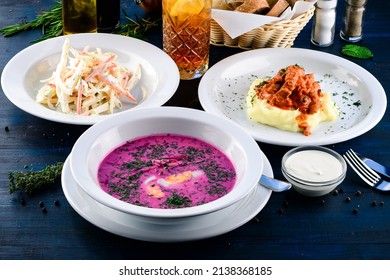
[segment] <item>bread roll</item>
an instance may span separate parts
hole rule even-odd
[[[229,10],[234,10],[244,2],[244,0],[226,0],[226,4]]]
[[[292,8],[293,8],[296,2],[301,1],[307,1],[305,0],[287,0],[287,1]]]
[[[248,13],[253,13],[266,14],[270,9],[270,7],[267,1],[265,0],[245,0],[244,3],[243,3],[234,10],[236,11]]]
[[[277,17],[284,12],[287,7],[289,7],[289,2],[288,4],[287,0],[278,0],[272,7],[270,11],[265,15],[269,16],[272,16]]]
[[[271,8],[275,5],[278,0],[267,0],[268,3]]]
[[[212,3],[212,8],[217,9],[228,10],[229,8],[226,0],[213,0]]]

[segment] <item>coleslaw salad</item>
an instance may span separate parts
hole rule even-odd
[[[67,114],[87,115],[112,114],[116,108],[121,108],[123,98],[135,104],[138,102],[131,93],[131,89],[141,80],[141,68],[139,64],[133,73],[116,61],[118,55],[109,52],[105,53],[99,48],[93,51],[89,51],[89,47],[86,47],[82,50],[78,50],[72,47],[68,38],[66,38],[62,48],[62,51],[59,63],[51,76],[47,79],[40,81],[45,83],[38,91],[36,98],[36,102],[40,103],[54,110],[58,109]]]

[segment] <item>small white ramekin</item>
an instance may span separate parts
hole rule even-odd
[[[342,183],[346,175],[347,167],[346,163],[342,156],[336,152],[330,149],[320,146],[301,146],[290,150],[283,156],[282,161],[282,172],[287,181],[291,183],[296,191],[306,196],[310,196],[314,197],[321,196],[325,195],[333,191],[338,185]],[[314,151],[313,158],[307,159],[313,164],[313,168],[316,168],[316,164],[323,164],[319,159],[315,158],[315,154],[321,153],[325,153],[331,156],[335,159],[334,163],[337,164],[339,163],[341,168],[341,172],[330,178],[328,175],[327,179],[321,180],[321,178],[316,180],[309,180],[303,176],[298,175],[291,170],[286,164],[288,160],[291,156],[304,151]]]

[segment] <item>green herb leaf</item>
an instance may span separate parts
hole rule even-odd
[[[8,37],[23,31],[38,29],[42,29],[42,38],[38,39],[31,42],[34,43],[50,38],[58,36],[62,34],[62,6],[61,2],[58,2],[54,5],[53,5],[49,11],[44,11],[36,16],[36,18],[30,21],[25,22],[4,27],[5,28],[0,29],[0,33],[5,37]]]
[[[371,58],[374,56],[372,52],[366,47],[362,46],[354,45],[348,44],[350,45],[345,45],[342,49],[342,53],[349,56],[362,59],[366,59]]]
[[[144,35],[148,30],[158,26],[159,19],[152,21],[148,19],[141,18],[136,15],[135,16],[135,20],[131,19],[123,9],[122,10],[122,11],[125,17],[125,23],[119,23],[115,28],[112,33],[127,36],[145,40]]]
[[[61,175],[64,162],[60,162],[48,166],[41,170],[37,171],[29,170],[26,172],[12,171],[8,172],[9,181],[10,183],[9,187],[9,191],[12,195],[12,193],[18,190],[23,190],[27,193],[30,194],[44,186],[49,185],[54,183],[57,178]]]
[[[62,2],[58,1],[55,5],[52,6],[50,10],[44,11],[40,14],[36,15],[34,19],[20,23],[7,26],[0,29],[0,33],[5,37],[11,36],[23,31],[33,30],[38,29],[42,29],[42,37],[30,43],[34,43],[59,36],[63,34],[62,17]],[[112,33],[141,39],[145,40],[144,35],[148,30],[159,26],[159,19],[153,21],[136,16],[135,20],[131,19],[123,9],[122,11],[125,16],[125,23],[119,23],[115,28]]]

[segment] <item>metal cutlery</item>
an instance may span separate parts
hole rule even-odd
[[[387,178],[385,179],[390,179],[390,168],[379,163],[358,153],[355,154],[367,165],[375,171],[381,175],[385,176]]]
[[[290,183],[276,179],[269,177],[265,175],[262,175],[259,182],[260,184],[261,185],[275,192],[280,192],[288,190],[293,186]]]
[[[386,191],[390,191],[390,182],[384,180],[371,168],[350,148],[343,156],[349,165],[366,184],[379,190]]]

